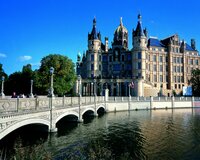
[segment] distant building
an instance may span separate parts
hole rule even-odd
[[[84,96],[94,95],[95,91],[99,95],[104,95],[104,88],[108,88],[110,96],[128,96],[129,92],[133,96],[154,96],[161,95],[170,96],[174,94],[181,94],[183,87],[189,85],[189,81],[191,77],[191,69],[200,68],[200,57],[196,49],[195,40],[191,39],[191,45],[187,44],[184,40],[180,40],[178,35],[173,35],[167,38],[160,40],[154,37],[148,37],[148,30],[142,28],[142,24],[141,15],[138,15],[138,22],[136,28],[132,32],[132,49],[128,50],[128,31],[123,24],[121,17],[120,23],[114,33],[114,36],[111,48],[108,45],[108,38],[106,37],[102,43],[102,41],[100,32],[97,32],[96,23],[96,19],[93,20],[93,27],[91,33],[88,34],[88,50],[82,56],[78,53],[77,60],[77,75],[81,75],[82,86],[81,91]],[[134,88],[129,88],[131,82],[134,82]]]

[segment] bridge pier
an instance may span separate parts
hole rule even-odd
[[[58,129],[57,128],[55,123],[51,124],[51,126],[49,127],[49,131],[50,133],[54,133],[57,132]]]
[[[77,122],[80,123],[84,122],[83,121],[82,117],[81,119],[80,117]]]
[[[50,128],[49,131],[50,133],[54,133],[57,132],[58,129],[56,127],[54,128]]]

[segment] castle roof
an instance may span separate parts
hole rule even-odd
[[[161,47],[165,47],[165,46],[164,43],[163,45],[161,41],[156,38],[149,38],[148,42],[148,46]]]

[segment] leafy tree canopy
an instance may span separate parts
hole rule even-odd
[[[60,95],[62,95],[70,91],[72,88],[75,81],[76,76],[75,75],[74,62],[73,64],[72,60],[65,56],[58,54],[51,54],[47,56],[43,58],[42,57],[40,69],[36,71],[35,72],[34,78],[36,82],[35,86],[40,93],[38,94],[45,94],[45,96],[48,92],[50,87],[50,76],[51,78],[50,71],[50,67],[53,67],[54,69],[54,93]]]
[[[196,69],[192,70],[192,77],[190,81],[192,83],[193,95],[196,96],[200,96],[200,70],[199,69]]]

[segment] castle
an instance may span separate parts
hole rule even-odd
[[[190,81],[192,69],[200,68],[200,57],[195,44],[195,40],[191,38],[191,45],[187,44],[184,40],[180,40],[178,35],[173,35],[161,40],[155,37],[148,37],[148,31],[142,27],[142,18],[139,13],[136,29],[132,29],[132,49],[129,51],[128,44],[128,31],[120,18],[120,23],[114,33],[114,36],[111,48],[108,45],[108,39],[106,36],[103,44],[100,32],[97,32],[96,21],[94,17],[92,31],[88,35],[88,49],[82,56],[78,53],[76,66],[77,74],[81,76],[81,91],[83,96],[99,95],[103,95],[106,88],[109,89],[109,95],[112,96],[159,96],[157,95],[171,96],[175,94],[181,95],[184,86],[190,85],[189,81]]]

